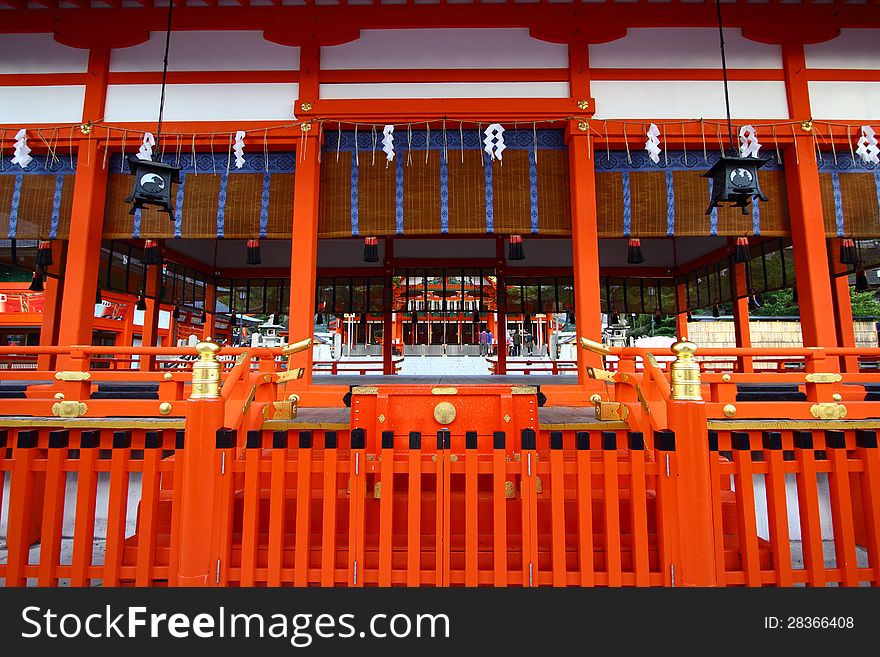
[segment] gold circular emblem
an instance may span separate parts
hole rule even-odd
[[[454,421],[456,414],[456,410],[452,403],[443,401],[437,404],[434,409],[434,417],[437,422],[443,425],[449,424]]]
[[[165,415],[169,415],[172,410],[172,406],[169,402],[164,402],[159,405],[159,410],[160,414]]]
[[[734,404],[727,404],[722,408],[723,414],[727,417],[732,417],[736,415],[737,410]]]

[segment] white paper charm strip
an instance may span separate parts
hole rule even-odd
[[[152,152],[155,145],[155,139],[152,133],[145,132],[142,144],[140,147],[136,157],[141,160],[152,160]]]
[[[14,155],[11,162],[18,165],[23,169],[27,167],[33,159],[30,155],[31,150],[27,143],[27,138],[26,129],[20,129],[15,136],[14,151]]]
[[[655,164],[659,163],[659,156],[661,152],[661,149],[659,145],[659,138],[660,132],[658,126],[652,122],[646,134],[648,138],[645,144],[645,148],[649,155],[649,157]]]
[[[386,160],[389,162],[393,161],[395,156],[394,141],[394,125],[385,125],[383,129],[382,150],[386,155]]]
[[[502,160],[502,153],[506,147],[504,141],[503,134],[505,130],[499,123],[493,123],[488,126],[484,133],[485,137],[483,141],[484,145],[484,151],[489,155],[491,159],[495,159]]]
[[[759,151],[762,146],[758,140],[755,128],[751,125],[745,125],[739,130],[740,144],[740,157],[759,157]]]
[[[865,164],[880,164],[880,158],[877,157],[880,153],[880,148],[878,148],[878,141],[875,136],[875,132],[871,126],[866,125],[861,127],[862,134],[857,143],[856,155],[857,153]]]
[[[235,168],[240,169],[245,165],[246,161],[243,154],[245,145],[244,143],[244,139],[246,135],[245,131],[236,131],[233,149],[235,156]]]

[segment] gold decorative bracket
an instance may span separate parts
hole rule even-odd
[[[805,377],[806,382],[811,383],[836,383],[842,380],[841,374],[837,373],[808,373]]]
[[[77,401],[61,401],[53,404],[52,409],[53,416],[67,418],[76,418],[85,415],[88,410],[87,404]]]
[[[611,352],[609,348],[601,343],[589,339],[585,337],[579,337],[579,345],[582,349],[602,355],[609,355]]]
[[[89,372],[75,371],[57,371],[55,374],[55,379],[61,381],[87,381],[91,379],[91,375]]]
[[[291,355],[306,350],[312,346],[313,338],[307,338],[294,343],[290,344],[282,349],[282,354],[287,355]]]
[[[841,419],[845,417],[847,413],[847,407],[842,404],[831,402],[826,403],[820,403],[812,405],[810,411],[814,418],[825,420],[830,420]]]
[[[294,368],[278,374],[277,379],[277,383],[284,383],[293,380],[297,380],[302,378],[304,374],[304,368]]]

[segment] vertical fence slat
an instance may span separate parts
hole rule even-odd
[[[409,438],[408,486],[407,497],[407,586],[412,587],[421,586],[421,517],[422,471],[421,434],[417,432],[411,432]]]
[[[296,484],[297,488],[295,532],[294,577],[294,586],[305,587],[309,582],[308,570],[311,547],[310,534],[311,529],[312,481],[311,477],[312,463],[313,435],[311,431],[300,431],[297,455],[297,471]]]
[[[337,532],[336,523],[338,496],[338,437],[336,431],[325,431],[324,437],[323,497],[322,510],[322,530],[321,585],[326,587],[335,585],[335,576],[337,541]]]
[[[533,429],[522,430],[521,473],[522,530],[523,534],[522,544],[523,586],[529,587],[538,585],[537,512],[537,452],[536,435]]]
[[[838,569],[842,570],[844,586],[858,586],[859,580],[857,564],[857,557],[851,495],[850,473],[845,441],[845,434],[841,431],[826,431],[826,452],[832,467],[829,476],[829,486],[836,560]]]
[[[125,536],[130,471],[129,466],[131,442],[131,431],[115,431],[113,435],[113,446],[110,466],[109,493],[105,558],[102,580],[104,587],[118,586],[120,582],[120,571],[123,555]]]
[[[363,573],[365,568],[364,559],[364,531],[365,523],[364,519],[365,497],[365,443],[366,435],[363,429],[355,428],[351,432],[350,469],[351,474],[350,481],[349,545],[349,573],[348,582],[350,586],[362,587],[364,578]]]
[[[135,586],[150,586],[153,582],[153,568],[155,563],[157,518],[159,498],[159,476],[158,467],[162,445],[162,433],[153,431],[145,433],[142,480],[142,488],[136,532],[137,538],[136,567]]]
[[[729,485],[725,487],[722,477],[726,477],[722,472],[721,456],[719,452],[718,435],[717,431],[709,431],[709,464],[711,488],[715,551],[716,580],[719,586],[726,586],[726,578],[724,534],[722,491],[728,489]]]
[[[739,548],[743,565],[747,586],[761,586],[761,579],[754,489],[753,466],[750,448],[750,435],[746,432],[733,432],[731,436],[735,469],[736,504]]]
[[[450,530],[451,526],[450,513],[451,501],[450,497],[451,479],[451,469],[449,460],[450,432],[444,429],[437,432],[437,492],[436,551],[436,565],[437,571],[436,586],[449,586],[450,556]]]
[[[262,456],[262,433],[258,431],[248,431],[245,457],[244,486],[242,504],[242,536],[241,559],[241,585],[245,587],[255,586],[257,547],[259,524],[260,488],[260,464]]]
[[[621,553],[619,497],[619,485],[616,437],[616,432],[602,432],[603,485],[605,548],[606,569],[608,577],[608,586],[617,587],[622,586],[622,576]]]
[[[379,527],[379,586],[386,587],[391,586],[392,574],[393,506],[394,494],[393,467],[394,463],[393,432],[382,432],[382,447],[380,455],[380,472]]]
[[[171,476],[172,486],[171,496],[172,500],[171,515],[169,569],[170,573],[169,586],[176,586],[178,581],[180,554],[181,520],[183,501],[183,484],[185,463],[184,454],[186,433],[184,429],[175,431],[175,449],[173,459],[173,468]],[[227,457],[228,467],[232,468],[231,452]]]
[[[34,430],[18,430],[15,445],[12,452],[13,461],[8,509],[7,534],[7,563],[6,586],[11,587],[23,586],[26,582],[24,569],[28,562],[31,529],[33,520],[34,476],[33,465],[36,457],[38,432]]]
[[[218,511],[218,519],[216,527],[216,532],[218,548],[218,556],[221,562],[221,567],[217,584],[220,588],[229,586],[230,567],[232,560],[234,507],[236,474],[234,465],[237,431],[230,429],[219,429],[217,435],[215,457],[215,471],[217,478],[215,507]],[[172,537],[174,530],[172,521]]]
[[[73,551],[71,562],[71,587],[89,586],[91,580],[89,573],[92,562],[95,528],[95,521],[97,498],[98,476],[96,468],[100,438],[100,431],[82,431],[80,435],[80,450],[77,465],[77,483],[75,511]]]
[[[675,482],[678,475],[678,464],[676,456],[676,434],[671,431],[654,431],[655,456],[660,462],[660,471],[656,480],[658,535],[660,564],[663,574],[663,582],[665,586],[674,586],[676,583],[673,576],[675,564],[679,561],[678,534],[678,492]]]
[[[282,581],[282,572],[285,542],[285,516],[288,451],[288,432],[283,430],[273,431],[270,459],[269,509],[267,556],[267,585],[271,587],[280,586]]]
[[[567,585],[566,556],[565,507],[565,492],[564,488],[562,432],[551,432],[550,439],[549,465],[550,469],[550,485],[549,489],[551,510],[551,547],[552,581],[554,587],[563,587]]]
[[[504,432],[495,432],[493,438],[493,486],[492,490],[493,508],[493,586],[498,587],[506,587],[508,578],[507,505],[507,492],[506,437]]]
[[[821,527],[817,473],[814,448],[813,435],[808,431],[795,431],[794,435],[795,457],[799,465],[799,472],[796,477],[804,565],[809,575],[809,582],[812,586],[824,587],[826,582]]]
[[[595,578],[592,501],[592,476],[591,465],[590,436],[589,432],[583,431],[576,434],[577,500],[578,556],[580,575],[580,583],[582,587],[594,586]]]
[[[880,452],[877,447],[877,437],[875,431],[856,431],[856,457],[862,461],[864,469],[861,479],[861,489],[865,529],[865,547],[868,553],[869,564],[873,571],[872,586],[880,586]]]
[[[56,574],[60,559],[62,526],[64,513],[64,502],[66,477],[63,468],[68,452],[69,431],[65,430],[49,431],[49,448],[46,455],[45,489],[42,513],[40,545],[40,558],[37,582],[40,587],[57,586],[58,580]]]
[[[773,557],[777,586],[789,587],[793,585],[793,578],[787,506],[785,476],[785,466],[782,449],[782,440],[780,432],[765,432],[763,436],[763,454],[769,470],[766,480],[766,489],[771,549]]]
[[[628,437],[629,441],[630,483],[630,516],[632,527],[632,560],[636,586],[642,587],[650,585],[649,542],[647,520],[647,492],[646,485],[644,439],[643,434],[636,432],[631,432]]]
[[[465,465],[465,585],[471,587],[478,586],[478,561],[479,557],[478,536],[478,501],[477,442],[477,432],[469,432],[466,436]]]

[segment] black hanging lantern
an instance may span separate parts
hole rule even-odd
[[[481,316],[479,310],[474,310],[472,316],[472,323],[476,325],[477,324],[479,324],[481,320]]]
[[[755,310],[761,306],[760,300],[757,295],[753,291],[750,295],[748,305],[750,310]]]
[[[857,264],[858,260],[855,243],[852,238],[841,238],[839,260],[841,264],[852,265]]]
[[[100,287],[96,287],[95,301],[95,305],[102,304],[103,301]]]
[[[178,306],[174,305],[172,310],[171,317],[175,320],[179,320],[180,318],[180,310]]]
[[[730,109],[727,68],[720,0],[716,0],[716,6],[722,64],[723,83],[730,148],[730,155],[722,154],[719,159],[702,177],[712,178],[712,189],[710,202],[706,214],[711,214],[712,210],[727,204],[733,207],[739,207],[744,215],[748,214],[750,205],[755,199],[765,202],[769,200],[761,193],[757,170],[767,162],[757,157],[740,157],[735,147]]]
[[[686,313],[686,319],[688,322],[693,321],[693,317],[692,313],[690,309],[688,309]]]
[[[757,171],[767,161],[757,158],[749,158],[722,155],[719,159],[702,177],[711,178],[713,182],[710,203],[705,214],[711,214],[712,210],[727,204],[732,207],[739,207],[744,215],[748,214],[750,203],[755,199],[765,202],[769,200],[761,191]]]
[[[259,239],[251,239],[247,241],[247,265],[261,265],[261,245]]]
[[[129,156],[128,161],[129,171],[135,178],[134,187],[131,194],[126,198],[126,202],[133,204],[128,214],[134,214],[136,210],[149,206],[156,206],[159,211],[168,213],[169,219],[173,219],[174,209],[171,199],[172,184],[179,183],[179,173],[181,169],[170,164],[148,160],[141,160],[134,156]]]
[[[508,260],[512,261],[517,260],[525,260],[523,241],[523,237],[520,235],[511,235],[509,241]]]
[[[523,320],[523,329],[527,332],[531,332],[532,328],[532,319],[530,313],[525,313]]]
[[[162,261],[158,242],[149,239],[145,241],[144,248],[144,264],[149,265],[159,265]]]
[[[378,245],[378,238],[374,237],[367,237],[364,241],[364,248],[363,261],[369,263],[375,263],[379,262]]]
[[[418,323],[418,315],[417,311],[412,311],[411,316],[411,324],[414,331]]]
[[[34,271],[31,283],[28,289],[35,292],[42,292],[45,290],[44,283],[44,277],[41,271],[39,269]]]
[[[230,326],[233,327],[237,325],[238,321],[236,312],[233,310],[230,315]]]
[[[136,303],[136,309],[140,311],[146,311],[147,307],[144,296],[143,291],[140,291]]]
[[[718,305],[719,304],[714,304],[712,308],[712,315],[715,319],[720,317],[720,309]]]
[[[738,237],[736,241],[735,260],[738,263],[747,262],[751,260],[751,251],[749,245],[748,237]]]
[[[644,258],[641,249],[639,238],[630,238],[628,242],[627,262],[630,264],[639,264],[644,262]]]
[[[171,199],[172,183],[179,183],[180,167],[131,155],[128,159],[129,172],[135,177],[134,187],[126,202],[133,204],[128,214],[134,214],[136,210],[149,206],[156,206],[159,211],[168,213],[169,219],[173,219],[174,209]],[[161,90],[156,136],[154,144],[158,150],[161,139],[170,38],[172,13],[174,2],[169,2],[167,17],[167,22]]]
[[[52,251],[50,241],[43,240],[39,242],[35,260],[35,264],[42,267],[46,267],[53,264]]]
[[[865,271],[860,265],[856,273],[855,278],[855,287],[856,291],[863,292],[869,290],[869,284],[867,276]]]
[[[795,305],[799,303],[799,299],[797,287],[796,285],[792,287],[792,301]]]
[[[360,325],[365,328],[367,326],[368,322],[368,318],[366,313],[361,313],[360,317],[359,322]]]

